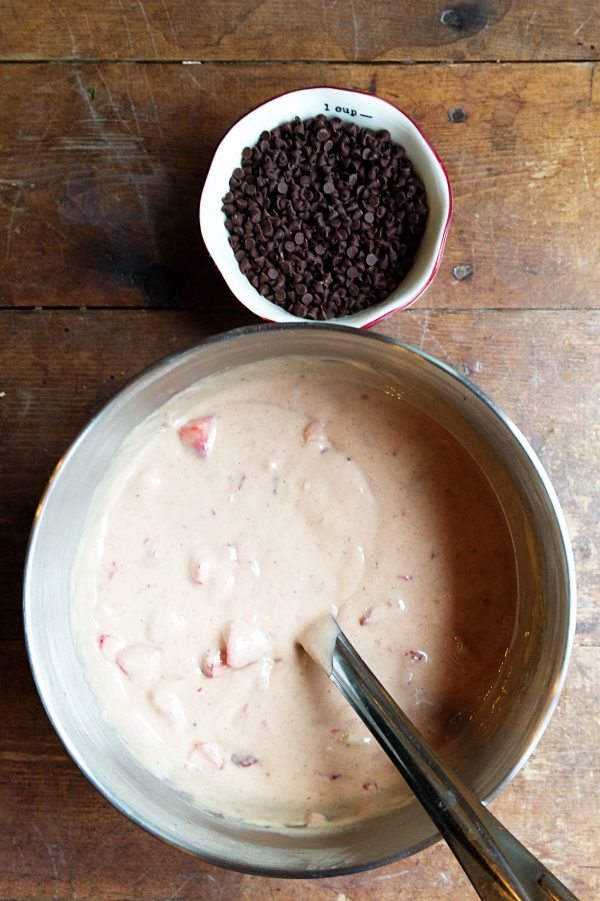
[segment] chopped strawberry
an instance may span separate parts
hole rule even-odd
[[[150,645],[142,643],[135,643],[124,647],[116,654],[116,663],[124,674],[134,683],[146,686],[152,683],[158,674],[160,659],[160,653],[158,649]]]
[[[325,453],[330,447],[330,442],[324,425],[321,421],[314,420],[309,423],[304,430],[303,435],[303,444],[314,444],[321,453]]]
[[[188,755],[185,767],[188,772],[196,770],[204,771],[207,765],[210,764],[210,768],[220,770],[224,768],[225,760],[218,744],[213,741],[201,741],[194,743],[191,750]]]
[[[191,420],[179,428],[178,432],[180,439],[184,445],[188,447],[198,456],[204,458],[208,457],[213,447],[216,437],[216,417],[212,415],[208,415],[197,419]]]
[[[186,715],[181,701],[176,692],[167,687],[165,688],[159,688],[151,692],[149,696],[151,703],[155,710],[173,724],[180,728],[186,727]]]
[[[226,646],[226,655],[227,665],[235,669],[243,668],[268,656],[269,644],[267,637],[256,625],[239,620],[229,622],[225,630],[224,635]]]
[[[194,744],[194,749],[202,753],[207,760],[211,762],[216,769],[223,769],[225,762],[224,758],[217,743],[210,741],[203,741]]]
[[[118,651],[122,648],[124,643],[122,639],[113,635],[105,633],[101,633],[98,638],[98,646],[103,656],[107,659],[114,661]]]
[[[256,577],[260,577],[260,565],[256,559],[241,560],[238,558],[236,562],[241,566],[247,566],[250,572]]]
[[[214,678],[222,674],[228,665],[225,650],[219,649],[206,652],[202,657],[200,663],[200,667],[203,674],[208,678]]]

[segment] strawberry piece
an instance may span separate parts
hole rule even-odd
[[[157,678],[160,664],[160,651],[151,645],[139,643],[124,646],[116,655],[116,663],[124,674],[133,682],[142,686],[148,686]]]
[[[211,741],[195,742],[194,749],[198,751],[217,769],[223,769],[225,762],[224,758],[217,743]]]
[[[200,663],[200,668],[203,674],[208,678],[214,678],[223,674],[224,670],[228,667],[226,652],[222,649],[207,651],[202,657]]]
[[[330,442],[324,425],[321,421],[314,420],[307,425],[303,433],[303,445],[311,444],[316,446],[320,453],[325,453],[330,447]]]
[[[227,665],[235,669],[241,669],[268,656],[269,646],[268,639],[258,627],[243,621],[237,620],[229,623],[225,629],[224,636],[226,647],[226,655]]]
[[[105,633],[101,633],[98,638],[98,646],[104,658],[114,661],[117,654],[122,647],[124,643],[121,638]]]
[[[216,417],[212,415],[208,415],[197,419],[191,420],[179,428],[178,432],[180,439],[184,445],[188,447],[198,456],[202,458],[208,457],[213,447],[216,437]]]
[[[184,709],[180,699],[174,691],[168,688],[160,688],[150,693],[150,702],[157,712],[179,728],[184,728],[186,724],[186,717]]]
[[[205,771],[207,764],[210,764],[210,768],[221,770],[225,764],[225,760],[217,743],[213,741],[200,741],[194,743],[185,763],[185,767],[188,772],[196,770]]]

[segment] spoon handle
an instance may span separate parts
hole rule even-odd
[[[487,901],[511,899],[516,901],[577,901],[574,895],[551,873],[507,830],[500,823],[429,747],[420,734],[359,656],[341,630],[335,640],[330,678],[366,724],[402,775],[446,841],[480,896]]]

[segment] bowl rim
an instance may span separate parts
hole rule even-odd
[[[432,283],[440,268],[453,214],[453,193],[447,169],[440,156],[416,121],[400,107],[385,98],[365,90],[328,84],[321,84],[277,93],[251,107],[233,121],[222,135],[211,156],[198,202],[198,217],[201,235],[210,259],[236,300],[264,321],[293,324],[305,322],[312,326],[321,327],[326,323],[361,329],[368,329],[395,313],[408,308],[422,296]],[[288,320],[289,311],[285,310],[286,318],[281,318],[280,307],[263,297],[259,300],[268,303],[274,314],[274,318],[268,318],[265,312],[259,312],[245,301],[231,285],[230,279],[219,262],[220,256],[213,255],[214,244],[208,218],[214,214],[206,209],[205,188],[214,172],[219,153],[230,132],[238,125],[261,109],[283,97],[291,97],[326,90],[362,96],[388,107],[405,119],[412,126],[430,157],[433,169],[437,169],[441,177],[447,209],[441,224],[441,231],[435,256],[428,267],[428,275],[423,285],[410,297],[393,304],[382,313],[381,308],[389,303],[389,297],[350,316],[321,321],[298,318]]]
[[[246,862],[237,862],[210,852],[201,852],[190,842],[174,840],[159,826],[148,820],[114,795],[76,746],[63,726],[56,698],[46,697],[49,686],[41,676],[43,669],[38,660],[32,609],[31,580],[41,518],[56,483],[87,436],[107,414],[134,394],[139,384],[151,377],[180,364],[211,346],[262,332],[306,331],[312,328],[311,324],[300,323],[262,323],[245,326],[210,336],[188,348],[162,357],[137,373],[92,416],[56,464],[36,509],[27,547],[23,585],[23,616],[25,645],[34,682],[44,709],[56,733],[72,760],[98,792],[115,808],[138,826],[167,844],[217,866],[253,875],[281,878],[323,878],[364,872],[391,864],[421,851],[440,840],[441,836],[437,833],[401,852],[364,864],[335,866],[320,870],[280,869],[275,866],[264,867]],[[453,379],[466,391],[482,402],[507,430],[529,460],[544,492],[558,528],[568,587],[567,593],[566,626],[560,659],[556,660],[557,674],[548,693],[542,710],[529,736],[527,747],[503,779],[482,801],[487,805],[502,792],[522,769],[539,743],[555,710],[566,679],[574,642],[577,604],[575,566],[566,520],[551,481],[535,451],[519,429],[486,393],[447,364],[423,350],[382,333],[354,331],[359,339],[387,343],[415,355]],[[345,326],[324,324],[327,330],[348,335],[349,331]]]

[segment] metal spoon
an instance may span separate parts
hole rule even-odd
[[[502,825],[434,752],[363,661],[340,628],[333,616],[326,616],[312,625],[300,640],[303,647],[324,670],[364,722],[400,772],[452,850],[480,897],[488,901],[495,899],[518,901],[577,901],[574,895]]]

